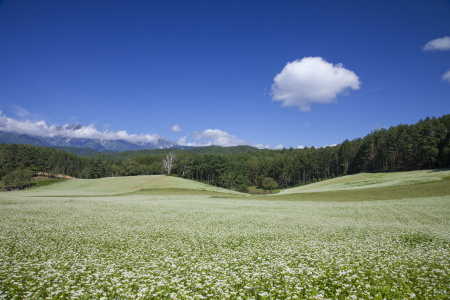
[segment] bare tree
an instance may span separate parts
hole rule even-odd
[[[163,160],[162,162],[168,176],[169,175],[170,175],[172,169],[175,161],[176,156],[174,152],[169,152]]]

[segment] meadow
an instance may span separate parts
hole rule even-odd
[[[283,191],[276,195],[250,196],[173,177],[157,176],[122,177],[92,180],[70,180],[25,191],[0,193],[0,299],[295,299],[448,299],[450,294],[450,170],[353,175]]]

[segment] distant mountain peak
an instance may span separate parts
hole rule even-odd
[[[0,143],[4,143],[11,144],[15,143],[22,144],[28,144],[40,146],[63,147],[88,148],[101,152],[108,151],[115,151],[117,152],[150,149],[165,149],[177,146],[179,144],[161,137],[156,138],[153,142],[148,142],[138,141],[134,142],[121,139],[82,138],[72,137],[63,135],[63,131],[61,135],[56,135],[49,137],[44,137],[25,134],[21,134],[14,132],[0,131]],[[83,128],[83,126],[79,124],[59,127],[61,131],[66,130],[78,130]]]

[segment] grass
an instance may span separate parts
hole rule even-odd
[[[33,180],[33,188],[43,187],[46,186],[54,184],[63,182],[69,180],[67,179],[40,179],[38,180]]]
[[[450,176],[450,170],[446,169],[440,170],[425,170],[405,172],[381,173],[363,173],[345,176],[298,187],[282,190],[280,194],[312,193],[317,192],[343,190],[370,189],[394,186],[402,186],[428,182],[438,181]]]
[[[429,180],[431,175],[422,172],[423,179],[405,173],[403,178],[416,178],[408,184],[387,184],[374,188],[355,188],[286,194],[258,196],[219,192],[214,189],[168,178],[133,177],[135,185],[125,177],[110,181],[94,180],[90,182],[72,180],[28,191],[0,193],[0,299],[171,299],[448,299],[450,292],[450,202],[449,179]]]
[[[256,199],[262,199],[281,200],[310,201],[343,202],[350,202],[382,200],[410,199],[415,198],[437,197],[450,195],[450,177],[444,177],[442,180],[432,181],[417,182],[413,184],[405,185],[385,185],[375,188],[342,189],[333,190],[327,189],[323,191],[317,191],[309,190],[308,192],[298,193],[273,194],[266,197],[259,197]]]
[[[200,192],[207,192],[243,195],[241,193],[181,178],[161,175],[148,175],[146,176],[112,177],[99,179],[74,179],[66,181],[56,185],[49,186],[39,189],[21,191],[19,195],[28,196],[52,196],[56,197],[73,196],[104,196],[124,195],[136,193],[162,192],[172,190],[178,192],[180,190]]]
[[[138,191],[125,194],[120,194],[120,196],[133,195],[174,195],[189,196],[196,195],[214,197],[224,197],[228,198],[233,197],[242,197],[242,195],[237,195],[233,193],[229,193],[226,189],[226,192],[222,191],[223,190],[218,191],[206,189],[200,189],[174,188],[167,188],[165,189],[143,189]]]

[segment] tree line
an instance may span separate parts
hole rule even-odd
[[[0,145],[0,178],[18,169],[27,169],[35,172],[39,171],[67,175],[79,178],[94,178],[120,176],[169,174],[227,188],[244,191],[250,186],[262,187],[269,177],[281,188],[296,186],[334,177],[363,172],[390,172],[445,167],[450,167],[450,113],[439,118],[427,118],[411,125],[400,125],[386,129],[378,129],[362,138],[344,141],[340,144],[332,147],[276,150],[258,149],[241,146],[225,151],[212,147],[208,153],[208,148],[170,151],[172,156],[168,156],[168,151],[157,151],[128,158],[111,160],[79,156],[50,148],[18,144]],[[170,171],[166,169],[170,164]]]

